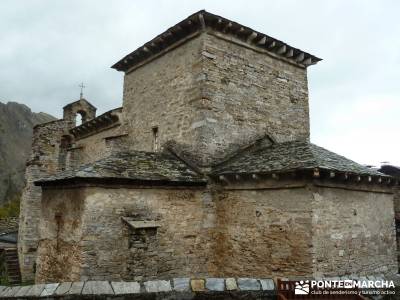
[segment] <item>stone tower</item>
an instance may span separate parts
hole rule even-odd
[[[260,136],[270,135],[278,142],[301,139],[309,140],[309,119],[307,73],[307,67],[320,59],[275,39],[231,21],[204,11],[194,14],[125,57],[112,67],[125,73],[123,104],[127,130],[136,133],[131,135],[132,143],[140,150],[152,151],[154,134],[157,130],[158,143],[162,144],[170,139],[175,141],[199,159],[198,164],[206,166],[217,162],[223,157]]]

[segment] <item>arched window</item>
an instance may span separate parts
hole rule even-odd
[[[76,117],[76,126],[78,126],[87,121],[87,113],[84,111],[81,110],[77,112]]]
[[[74,127],[86,122],[96,117],[96,108],[83,98],[79,100],[71,103],[67,105],[63,108],[63,119],[69,123],[68,126]]]

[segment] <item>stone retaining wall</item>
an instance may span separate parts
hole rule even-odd
[[[160,280],[141,282],[117,282],[101,281],[69,282],[7,287],[0,285],[0,299],[81,299],[181,299],[179,300],[191,299],[272,299],[275,294],[275,285],[273,279],[236,278],[209,278],[203,279],[175,278],[171,280]]]

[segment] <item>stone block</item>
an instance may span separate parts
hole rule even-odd
[[[271,279],[260,279],[259,282],[260,280],[262,290],[271,291],[275,290],[275,284],[273,280]]]
[[[362,276],[359,278],[359,281],[362,285],[364,282],[368,282],[368,278],[364,276]]]
[[[224,291],[225,289],[224,279],[222,278],[207,278],[206,281],[206,288],[211,291]]]
[[[376,275],[376,280],[381,281],[382,281],[386,280],[384,275],[383,274],[380,274]]]
[[[22,297],[26,296],[29,291],[32,287],[32,285],[27,285],[29,286],[24,286],[20,287],[20,289],[15,293],[14,297]]]
[[[144,284],[146,291],[151,293],[154,292],[168,292],[172,290],[171,288],[170,281],[164,280],[158,280],[154,281],[150,281],[144,282]]]
[[[217,56],[207,51],[202,51],[202,55],[210,59],[215,59],[216,57]]]
[[[174,290],[177,291],[182,292],[187,291],[191,291],[190,286],[190,278],[174,278],[173,280]]]
[[[86,281],[82,290],[82,295],[113,295],[114,293],[112,288],[109,282],[107,281]]]
[[[5,297],[5,296],[11,287],[7,287],[7,285],[5,288],[1,290],[0,295],[0,297]]]
[[[12,297],[16,295],[16,294],[21,288],[21,286],[13,286],[15,287],[10,287],[4,290],[2,294],[0,296],[2,298]]]
[[[68,293],[71,287],[72,283],[73,282],[62,282],[64,283],[60,283],[58,287],[55,291],[54,294],[57,295],[63,295]],[[80,292],[79,293],[80,295]]]
[[[35,285],[35,288],[31,289],[30,293],[34,293],[36,294],[31,296],[42,296],[40,297],[48,296],[52,296],[60,284],[58,283],[50,283],[52,284]],[[32,290],[36,289],[35,290],[35,291]],[[39,287],[40,286],[42,287]]]
[[[233,290],[237,290],[238,288],[235,278],[228,278],[225,280],[226,288],[229,291]]]
[[[260,284],[257,279],[251,278],[238,278],[237,280],[238,286],[240,290],[249,291],[256,290],[260,290]]]
[[[137,282],[111,282],[111,284],[115,294],[116,295],[133,294],[140,293],[140,284]]]
[[[202,279],[192,279],[191,281],[191,285],[192,291],[196,292],[200,291],[204,291],[205,289],[205,281]]]
[[[0,294],[1,296],[1,292],[7,288],[6,286],[0,286]]]
[[[340,279],[340,277],[333,277],[332,276],[331,281],[339,281]]]
[[[80,295],[82,292],[83,287],[85,283],[86,282],[73,282],[68,292],[66,293],[69,295]]]

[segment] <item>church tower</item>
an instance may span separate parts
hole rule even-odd
[[[218,162],[221,158],[260,137],[268,135],[280,143],[288,140],[309,139],[309,112],[307,78],[307,67],[318,62],[321,59],[254,30],[205,11],[199,11],[166,31],[122,59],[112,67],[124,73],[124,113],[128,132],[134,132],[131,136],[132,142],[138,150],[152,151],[156,131],[158,141],[161,145],[169,140],[174,140],[199,159],[198,165],[207,166]]]

